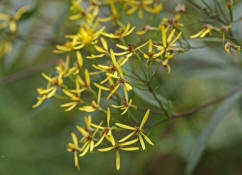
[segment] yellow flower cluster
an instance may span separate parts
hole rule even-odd
[[[139,17],[142,18],[145,12],[155,16],[162,10],[162,5],[154,3],[152,0],[134,0],[130,1],[124,0],[85,1],[79,0],[72,0],[70,8],[71,14],[69,19],[79,27],[76,33],[65,35],[66,41],[64,44],[57,45],[53,52],[57,54],[65,54],[66,59],[61,61],[57,64],[55,72],[51,75],[41,74],[48,82],[46,87],[37,89],[38,94],[37,101],[33,106],[34,108],[39,106],[46,100],[55,97],[64,101],[60,106],[66,111],[69,111],[77,109],[89,113],[98,112],[107,116],[106,120],[98,124],[93,124],[91,114],[84,118],[86,127],[76,126],[82,137],[80,141],[75,133],[71,133],[73,143],[68,144],[68,151],[74,152],[75,167],[79,168],[78,161],[78,157],[81,157],[96,149],[102,152],[116,150],[116,167],[118,171],[120,167],[120,150],[129,151],[134,151],[139,150],[137,143],[139,141],[142,149],[145,150],[145,141],[151,145],[154,145],[144,132],[143,128],[151,110],[147,110],[139,126],[131,126],[117,122],[112,116],[112,111],[119,111],[120,116],[129,115],[132,109],[137,109],[130,94],[134,87],[128,78],[127,68],[132,58],[142,63],[143,62],[147,67],[153,64],[157,64],[161,67],[167,67],[170,73],[169,60],[179,53],[185,51],[178,42],[183,33],[175,29],[182,25],[178,22],[178,16],[172,24],[168,19],[163,19],[158,26],[147,27],[146,31],[141,33],[136,31],[136,26],[132,26],[130,23],[125,24],[122,19],[122,15],[128,16],[137,12]],[[126,38],[142,35],[151,32],[155,32],[161,37],[157,40],[149,38],[137,45],[127,44]],[[110,12],[103,16],[102,9]],[[128,129],[131,132],[124,136]],[[111,147],[105,147],[106,144],[111,144]],[[120,135],[125,137],[117,139]],[[127,117],[123,117],[124,123]]]
[[[11,15],[10,14],[0,13],[0,32],[3,30],[7,30],[3,33],[7,34],[9,31],[11,35],[11,33],[15,33],[17,29],[17,24],[18,22],[21,18],[25,12],[27,12],[28,9],[25,5],[17,10],[15,14]],[[12,46],[11,37],[5,36],[4,35],[3,39],[0,39],[0,58],[4,55],[10,53],[11,49],[12,51]]]
[[[125,151],[135,151],[139,150],[137,143],[139,141],[143,150],[145,149],[145,144],[143,138],[150,144],[154,145],[150,139],[145,135],[143,131],[143,127],[149,116],[150,111],[147,110],[141,122],[140,126],[136,126],[134,127],[119,123],[115,123],[115,126],[110,125],[110,110],[111,109],[107,108],[106,126],[102,126],[103,121],[98,125],[92,123],[92,119],[90,115],[88,117],[84,117],[85,123],[85,127],[76,126],[77,129],[82,136],[79,142],[75,133],[71,133],[72,137],[72,141],[68,145],[67,151],[74,153],[74,160],[75,166],[79,169],[78,157],[83,157],[89,152],[91,152],[96,149],[101,152],[105,152],[115,150],[116,154],[116,169],[119,170],[120,168],[120,150]],[[113,134],[118,132],[123,131],[123,129],[131,130],[132,132],[123,138],[118,140],[117,141]],[[106,144],[111,144],[111,146],[104,148],[98,148],[101,144],[106,142]],[[126,141],[133,136],[138,137],[133,139]],[[118,131],[119,128],[120,128],[122,130]]]
[[[199,31],[199,32],[195,34],[190,36],[190,38],[204,38],[208,33],[211,37],[212,33],[212,31],[216,32],[220,34],[222,34],[222,41],[224,49],[227,53],[231,55],[235,55],[234,52],[235,51],[237,51],[237,55],[239,58],[239,54],[241,49],[239,45],[237,45],[230,40],[229,40],[225,42],[226,39],[225,38],[226,34],[229,33],[232,28],[232,26],[222,26],[219,28],[213,26],[209,24],[205,24],[204,26],[203,24],[203,29]]]

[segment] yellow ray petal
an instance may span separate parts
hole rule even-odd
[[[134,130],[137,128],[133,127],[123,124],[119,123],[115,123],[115,125],[117,125],[119,127],[124,128],[122,129]]]
[[[135,130],[134,132],[132,132],[120,140],[119,141],[119,142],[123,142],[130,138],[131,137],[135,134]]]
[[[109,151],[113,149],[113,147],[106,147],[108,148],[104,148],[98,149],[98,151],[103,152]]]
[[[154,146],[154,145],[150,139],[143,133],[142,134],[142,135],[147,142],[151,145]]]
[[[140,134],[138,135],[141,146],[144,151],[145,149],[145,144],[143,139],[141,135]]]
[[[116,169],[119,170],[120,168],[120,155],[118,150],[116,150]]]
[[[138,140],[139,139],[134,139],[126,142],[124,142],[118,145],[124,146],[131,145],[137,142]]]
[[[78,143],[77,137],[76,137],[75,133],[72,132],[71,134],[74,145],[77,147]]]
[[[90,145],[88,144],[85,148],[81,154],[79,154],[79,157],[82,157],[86,155],[89,149]]]
[[[150,110],[151,109],[148,109],[145,114],[140,125],[140,129],[142,129],[149,116]]]
[[[127,148],[120,148],[121,150],[128,151],[135,151],[139,150],[139,147],[129,147]]]

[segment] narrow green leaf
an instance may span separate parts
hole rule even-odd
[[[149,91],[145,91],[135,88],[133,88],[134,93],[143,100],[149,104],[155,107],[160,108],[160,107],[159,103],[155,100],[153,96]],[[157,93],[157,98],[159,99],[163,106],[165,110],[171,110],[172,108],[171,102],[170,102],[164,97],[158,94]]]
[[[31,17],[38,11],[39,7],[40,6],[35,6],[35,7],[25,12],[20,19],[20,21],[23,21],[29,19]]]
[[[186,175],[191,175],[192,173],[199,161],[205,148],[209,138],[212,134],[221,121],[224,119],[234,106],[237,101],[240,97],[242,93],[242,91],[239,91],[225,100],[217,109],[212,116],[203,130],[202,133],[196,142],[195,146],[192,150],[189,157],[188,156],[186,171]]]

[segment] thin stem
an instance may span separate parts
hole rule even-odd
[[[192,110],[190,110],[183,112],[178,113],[174,113],[168,118],[163,119],[150,125],[147,125],[147,129],[150,129],[164,122],[178,118],[179,118],[191,115],[200,111],[212,105],[217,104],[229,97],[237,92],[241,90],[242,86],[242,85],[238,86],[237,88],[222,96],[214,99],[206,103],[191,109]]]

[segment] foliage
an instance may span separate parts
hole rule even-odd
[[[226,2],[215,0],[211,3],[204,1],[195,2],[190,0],[178,3],[159,2],[154,0],[129,1],[123,0],[112,1],[108,0],[100,1],[73,0],[63,3],[64,7],[53,29],[53,36],[48,37],[43,41],[55,46],[52,54],[50,49],[40,51],[44,56],[48,51],[49,57],[62,58],[47,64],[50,72],[41,73],[47,84],[37,89],[37,101],[33,104],[30,115],[34,115],[39,111],[53,108],[52,115],[60,113],[71,119],[63,119],[63,126],[69,130],[70,126],[76,125],[76,131],[71,131],[71,140],[67,145],[67,151],[74,153],[74,164],[77,169],[83,168],[78,162],[84,160],[83,156],[90,156],[98,151],[105,152],[115,150],[116,158],[116,169],[120,170],[120,151],[134,151],[143,150],[164,149],[160,144],[159,132],[167,128],[162,123],[191,115],[195,115],[191,119],[176,121],[174,134],[179,131],[179,124],[183,129],[187,125],[193,125],[191,120],[198,121],[197,127],[202,128],[205,121],[198,118],[196,113],[210,115],[211,111],[201,111],[206,108],[221,103],[209,120],[196,144],[191,143],[195,139],[196,135],[191,136],[189,140],[192,150],[188,159],[183,154],[184,160],[187,160],[186,173],[191,175],[195,169],[212,133],[228,114],[238,106],[238,100],[241,96],[241,68],[242,62],[240,57],[241,47],[241,39],[238,35],[240,18],[236,18],[236,9],[239,3],[228,0]],[[7,64],[8,56],[14,53],[17,41],[26,38],[30,34],[21,35],[21,25],[32,20],[41,9],[41,3],[37,3],[31,8],[23,5],[14,13],[0,13],[0,35],[0,56]],[[32,74],[46,68],[46,65],[40,65],[21,74],[0,79],[0,83],[4,84]],[[184,139],[180,146],[187,143],[183,135],[178,138]],[[161,140],[169,140],[169,135]],[[21,60],[15,60],[17,66]],[[177,140],[171,137],[172,143]],[[147,148],[148,144],[155,148]],[[191,151],[185,147],[186,153]],[[20,58],[24,57],[19,52]],[[193,27],[193,23],[199,24]],[[3,85],[2,91],[6,91]],[[27,94],[32,98],[33,94]],[[81,122],[77,116],[81,116]]]

